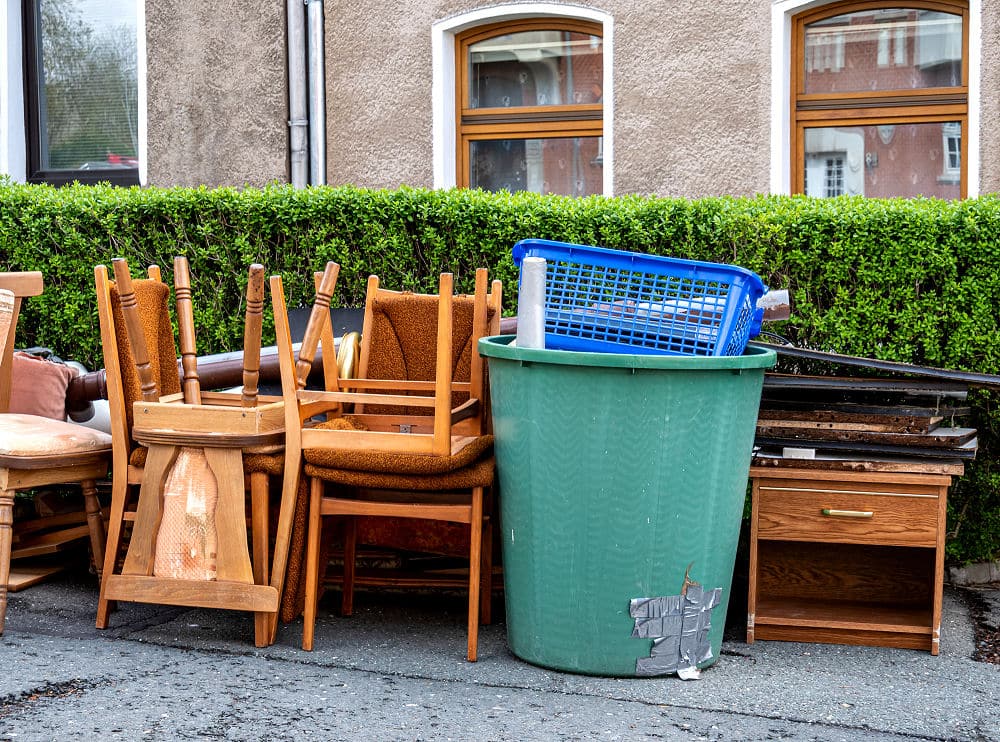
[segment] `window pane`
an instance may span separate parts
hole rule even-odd
[[[567,31],[526,31],[490,38],[471,45],[468,54],[469,104],[471,108],[481,108],[586,104],[600,103],[602,98],[602,41],[599,36]]]
[[[105,170],[137,167],[137,0],[37,0],[38,76],[38,107],[40,163],[41,170]]]
[[[819,21],[805,26],[804,73],[805,93],[850,93],[870,91],[909,90],[962,85],[962,17],[949,13],[911,9],[883,9],[852,12]]]
[[[493,191],[504,189],[511,191],[528,191],[575,196],[599,194],[603,188],[603,152],[601,137],[577,137],[573,138],[479,140],[470,142],[470,187]]]
[[[805,130],[805,193],[814,196],[861,195],[876,197],[913,197],[919,195],[949,199],[960,199],[961,145],[961,122],[810,128]]]

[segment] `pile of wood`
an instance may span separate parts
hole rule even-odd
[[[978,432],[967,423],[972,411],[966,400],[971,387],[998,388],[1000,376],[933,368],[760,343],[777,351],[780,358],[834,363],[838,372],[864,368],[858,375],[817,376],[777,373],[766,375],[758,419],[753,465],[762,466],[962,475],[965,462],[976,457]]]
[[[858,471],[914,471],[958,475],[964,471],[964,462],[975,457],[977,445],[976,429],[964,425],[964,419],[972,412],[965,402],[969,386],[958,382],[926,380],[850,377],[831,377],[767,374],[765,380],[756,433],[755,466],[794,466],[798,468],[841,468]]]

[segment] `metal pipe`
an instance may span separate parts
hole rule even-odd
[[[308,129],[309,147],[309,182],[313,185],[321,185],[326,182],[325,139],[326,130],[325,119],[324,32],[323,34],[324,19],[323,0],[304,0],[307,7],[308,45],[308,107],[309,125]]]
[[[306,90],[307,86],[305,51],[306,42],[305,19],[305,11],[302,0],[286,0],[287,22],[288,88],[290,160],[290,173],[292,185],[297,188],[305,187],[308,182],[308,129]]]

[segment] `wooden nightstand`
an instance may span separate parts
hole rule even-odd
[[[942,475],[837,471],[751,467],[752,501],[747,641],[758,639],[869,645],[924,649],[938,655],[941,615],[946,497],[951,477]]]

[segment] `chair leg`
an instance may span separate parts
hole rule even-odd
[[[265,585],[269,583],[268,567],[269,527],[268,501],[269,495],[269,476],[263,472],[252,472],[250,476],[251,514],[251,531],[253,547],[253,572],[255,585]],[[271,613],[255,613],[255,647],[265,647],[270,645],[270,627]]]
[[[95,628],[104,629],[108,627],[110,614],[114,607],[114,601],[107,600],[105,593],[109,575],[113,575],[121,547],[124,511],[128,494],[128,485],[125,472],[116,469],[113,476],[112,495],[107,542],[105,546],[103,566]]]
[[[315,624],[319,594],[319,582],[320,578],[319,559],[321,527],[321,517],[320,510],[323,485],[322,479],[310,478],[310,498],[308,520],[306,562],[304,620],[302,646],[303,650],[312,651],[313,645]]]
[[[483,518],[482,551],[482,568],[480,586],[480,625],[490,625],[492,621],[493,564],[493,518],[488,515]]]
[[[14,492],[10,490],[0,489],[0,636],[4,629],[7,601],[8,584],[10,572],[10,559],[13,537],[13,514]]]
[[[94,568],[99,581],[103,578],[102,571],[104,563],[104,554],[106,542],[106,531],[97,494],[96,482],[92,479],[80,482],[82,492],[89,531]]]
[[[477,661],[478,633],[480,606],[480,584],[483,513],[483,487],[474,487],[472,493],[472,507],[470,528],[469,585],[468,614],[468,646],[467,655],[468,661],[473,662]]]
[[[356,567],[357,525],[357,519],[353,517],[345,517],[344,522],[343,572],[341,616],[351,616],[353,612],[353,603]]]

